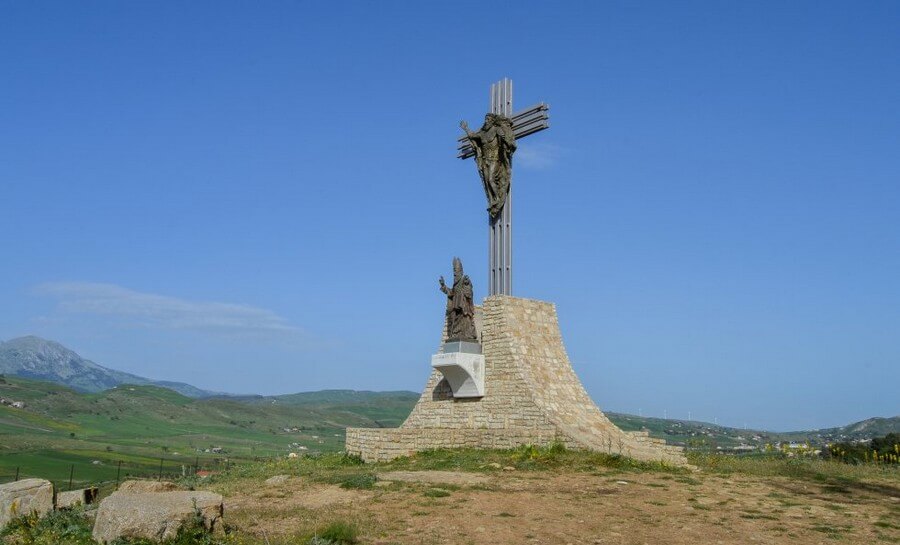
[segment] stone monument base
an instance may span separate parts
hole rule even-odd
[[[408,418],[400,428],[347,428],[346,451],[369,462],[383,461],[425,450],[441,448],[512,448],[527,444],[541,446],[560,443],[571,449],[584,449],[622,455],[644,461],[660,461],[676,465],[688,464],[681,448],[669,445],[662,440],[649,437],[646,432],[624,432],[613,424],[591,400],[571,366],[564,348],[554,304],[502,295],[486,298],[482,311],[480,335],[484,358],[483,397],[453,397],[453,390],[438,369],[434,369],[421,397]]]

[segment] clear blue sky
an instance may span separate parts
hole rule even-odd
[[[108,367],[223,391],[273,393],[330,388],[421,390],[439,339],[443,308],[436,277],[451,274],[451,256],[461,255],[481,299],[486,285],[485,204],[474,164],[453,156],[460,118],[476,125],[486,109],[490,82],[513,77],[519,108],[541,100],[551,103],[552,129],[521,141],[515,173],[515,295],[556,302],[569,355],[590,393],[604,409],[777,429],[825,427],[900,410],[900,2],[596,2],[491,4],[482,2],[8,2],[0,10],[0,340],[30,333],[51,338]]]

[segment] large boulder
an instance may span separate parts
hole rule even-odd
[[[142,538],[154,541],[161,541],[175,537],[181,527],[199,515],[205,528],[210,532],[221,530],[224,508],[222,495],[201,491],[176,491],[140,493],[117,491],[100,502],[93,531],[93,538],[103,544],[109,543],[119,538]]]
[[[51,511],[54,505],[54,490],[51,482],[43,479],[26,479],[18,481],[0,485],[0,529],[4,528],[10,520],[20,515],[30,514],[34,512],[43,515]]]

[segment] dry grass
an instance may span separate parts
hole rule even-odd
[[[900,543],[900,529],[894,521],[900,519],[900,471],[871,467],[854,467],[813,460],[691,457],[699,471],[694,472],[577,452],[522,449],[515,451],[441,451],[374,466],[335,456],[316,459],[285,460],[241,468],[217,477],[210,485],[226,495],[228,516],[244,543],[260,543],[264,530],[271,545],[303,543],[316,529],[336,521],[355,526],[360,544],[387,544],[560,543],[587,544],[666,543],[677,544],[732,543],[749,540],[770,543],[814,544],[825,543]],[[340,489],[341,479],[390,471],[414,474],[422,469],[423,480],[376,481],[372,488]],[[274,488],[261,486],[262,480],[275,474],[290,474],[298,477]],[[447,484],[434,482],[434,475],[449,475]],[[466,474],[476,474],[480,478],[468,480]]]

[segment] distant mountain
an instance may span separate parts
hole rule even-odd
[[[900,416],[892,417],[876,417],[839,427],[809,431],[791,432],[787,435],[798,435],[829,442],[836,441],[860,441],[869,440],[875,437],[882,437],[890,433],[900,433]]]
[[[0,343],[0,374],[47,381],[67,386],[83,392],[98,392],[112,388],[122,384],[154,385],[170,389],[189,397],[196,398],[210,397],[214,394],[184,383],[167,381],[156,381],[135,375],[107,368],[85,359],[59,343],[34,336],[24,336]]]

